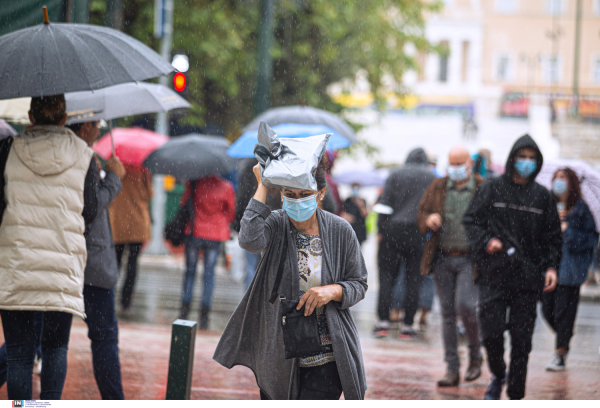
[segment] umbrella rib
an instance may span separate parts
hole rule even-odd
[[[50,37],[54,45],[54,47],[56,51],[56,55],[60,57],[60,51],[58,47],[58,44],[56,40],[56,37],[52,29],[52,25],[48,25],[48,29],[50,30]],[[64,69],[65,68],[63,63],[62,58],[58,57],[57,60],[60,66],[60,68],[59,72],[65,72]],[[58,92],[65,94],[64,89],[63,92]],[[42,86],[42,94],[44,88]],[[42,56],[42,60],[44,60],[43,56]],[[43,51],[42,55],[44,55]],[[56,95],[56,93],[53,94]],[[44,96],[43,93],[42,96]]]
[[[99,61],[95,53],[89,52],[89,46],[83,41],[75,35],[69,35],[72,34],[66,31],[65,36],[75,51],[76,49],[75,44],[73,40],[77,40],[86,48],[87,52],[86,59],[90,55],[95,59],[100,67],[101,67],[102,71],[106,73],[106,69],[105,69],[103,64]],[[88,86],[90,90],[94,90],[94,88],[89,77],[89,72],[85,66],[80,58],[78,58],[78,62],[83,72],[87,82],[88,82]]]

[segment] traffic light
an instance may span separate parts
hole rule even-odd
[[[181,72],[177,72],[174,77],[174,89],[178,91],[178,92],[182,92],[185,88],[186,84],[186,78],[185,74]]]

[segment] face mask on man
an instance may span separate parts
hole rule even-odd
[[[352,187],[352,196],[354,197],[358,197],[360,189],[360,187],[354,186],[356,187]]]
[[[462,165],[449,165],[447,170],[449,178],[453,181],[455,182],[459,182],[463,181],[467,179],[469,175],[468,169],[468,165],[466,163]]]
[[[526,178],[532,175],[537,168],[537,163],[535,160],[527,159],[517,159],[514,166],[515,170],[521,177]]]
[[[567,192],[568,186],[568,184],[566,180],[557,178],[553,181],[552,186],[552,191],[555,195],[559,196]]]
[[[302,222],[308,220],[313,214],[316,211],[317,207],[316,195],[312,195],[307,197],[299,199],[295,199],[284,196],[284,202],[282,207],[290,217],[294,220],[298,222]]]

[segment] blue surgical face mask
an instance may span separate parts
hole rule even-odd
[[[468,165],[466,163],[462,165],[449,165],[447,170],[448,176],[453,182],[459,182],[463,181],[467,179],[469,175],[468,169]]]
[[[526,178],[532,175],[537,168],[537,163],[535,160],[525,159],[517,159],[514,166],[515,170],[521,177]]]
[[[553,181],[552,186],[552,191],[555,195],[559,196],[567,192],[568,186],[568,184],[566,180],[557,178]]]
[[[354,186],[356,187],[352,187],[352,196],[357,197],[359,195],[360,187]]]
[[[316,195],[312,195],[307,197],[299,199],[289,198],[284,196],[283,210],[285,210],[289,217],[298,222],[302,222],[307,220],[313,215],[317,208]]]

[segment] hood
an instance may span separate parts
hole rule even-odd
[[[50,125],[39,125],[26,128],[23,134],[15,137],[13,144],[13,148],[21,162],[37,175],[43,176],[47,176],[59,174],[69,169],[78,161],[88,148],[87,144],[80,139],[68,128]]]
[[[413,150],[408,154],[405,164],[408,165],[418,165],[427,166],[428,164],[428,158],[425,152],[422,148],[417,148]]]
[[[533,148],[537,153],[537,167],[534,173],[530,176],[529,181],[535,180],[538,174],[541,170],[543,163],[543,157],[541,152],[538,146],[535,142],[532,137],[527,134],[525,134],[516,141],[513,146],[507,160],[505,170],[505,175],[511,179],[513,174],[514,169],[515,157],[517,151],[522,148],[526,147]]]

